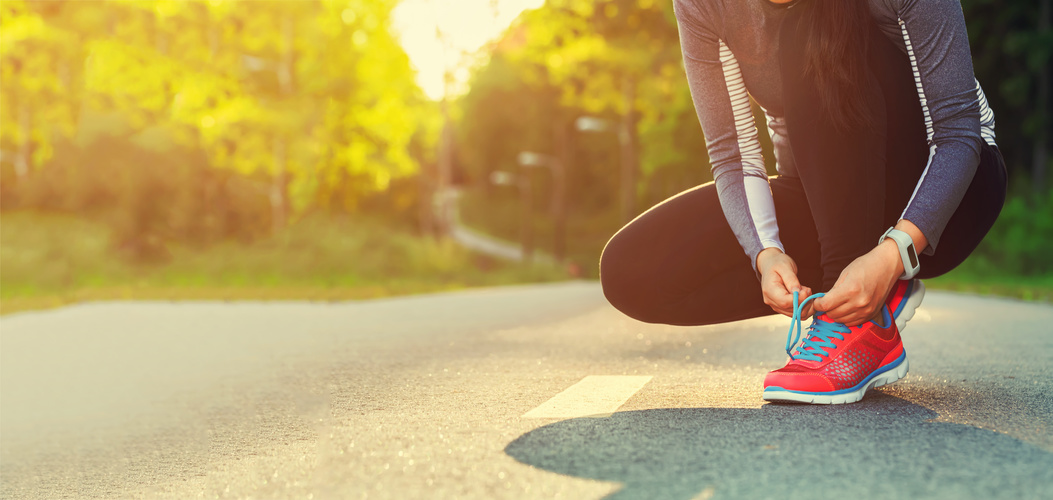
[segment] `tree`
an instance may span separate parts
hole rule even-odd
[[[1049,153],[1053,107],[1050,97],[1050,67],[1053,62],[1053,31],[1050,26],[1052,13],[1050,0],[1016,0],[1008,2],[992,2],[988,0],[962,0],[963,7],[968,25],[975,70],[996,115],[998,142],[1011,173],[1021,170],[1028,176],[1031,186],[1036,192],[1044,192],[1048,184],[1048,174],[1053,167]]]
[[[147,134],[162,135],[187,148],[203,150],[213,166],[247,177],[268,177],[274,228],[283,226],[289,214],[318,206],[352,210],[363,196],[387,189],[393,179],[414,174],[420,166],[408,151],[411,141],[433,141],[435,110],[424,101],[404,53],[389,31],[389,16],[396,0],[309,0],[286,2],[139,0],[71,2],[3,2],[1,57],[3,76],[0,145],[14,153],[19,178],[47,160],[54,140],[73,136],[85,126],[84,113],[118,115],[125,124],[123,135],[128,139]]]
[[[37,9],[48,6],[29,6],[23,0],[0,3],[0,144],[6,155],[13,151],[15,171],[19,181],[24,179],[53,155],[54,138],[69,137],[74,133],[79,109],[79,81],[81,72],[76,62],[84,57],[78,35],[47,23]]]

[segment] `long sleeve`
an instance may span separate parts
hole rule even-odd
[[[747,91],[737,61],[725,42],[718,37],[714,30],[703,23],[697,10],[699,6],[684,0],[676,0],[674,4],[686,72],[693,101],[705,137],[713,174],[723,213],[741,246],[755,268],[757,255],[765,248],[774,247],[784,250],[777,226],[774,205]]]
[[[977,169],[983,141],[993,142],[993,116],[988,108],[984,110],[985,133],[981,137],[981,104],[987,105],[974,75],[964,16],[958,0],[885,0],[897,14],[903,38],[914,71],[915,81],[925,118],[930,155],[928,163],[901,217],[917,225],[928,240],[930,246],[923,251],[928,254],[934,253],[945,227],[961,201]]]

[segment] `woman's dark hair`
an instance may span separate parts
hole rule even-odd
[[[806,9],[799,26],[805,38],[804,71],[817,82],[820,110],[830,116],[836,127],[843,130],[855,126],[867,126],[872,115],[866,105],[864,90],[867,77],[867,56],[871,19],[867,0],[810,0],[797,7]]]

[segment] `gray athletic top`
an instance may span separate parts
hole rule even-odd
[[[764,109],[780,175],[797,177],[791,146],[786,134],[778,58],[778,29],[787,9],[764,0],[674,0],[685,67],[694,104],[707,142],[714,178],[725,217],[754,267],[760,250],[773,246],[785,251],[779,237],[774,206],[753,116],[750,109],[750,96]],[[974,75],[964,17],[959,0],[868,0],[872,16],[882,31],[910,57],[925,122],[930,153],[928,163],[901,217],[915,223],[930,242],[924,253],[934,253],[943,230],[963,197],[979,163],[981,143],[995,144],[994,116]]]

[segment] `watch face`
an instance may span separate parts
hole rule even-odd
[[[909,245],[907,248],[907,252],[910,262],[912,270],[913,269],[918,267],[918,259],[913,245]]]

